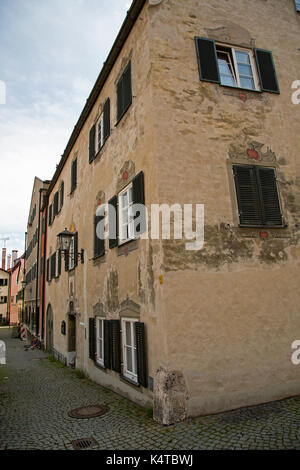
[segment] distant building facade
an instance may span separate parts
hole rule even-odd
[[[0,271],[0,325],[4,320],[7,321],[9,320],[9,300],[10,278],[10,273],[7,271],[1,268]]]

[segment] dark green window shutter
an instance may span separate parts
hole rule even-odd
[[[111,340],[110,344],[111,350],[111,369],[115,371],[120,373],[121,371],[121,361],[120,340],[120,320],[111,320]]]
[[[123,73],[117,85],[117,120],[118,122],[129,107],[132,101],[132,95],[131,72],[131,63],[129,63]]]
[[[140,322],[135,322],[136,341],[137,361],[137,367],[138,383],[144,387],[147,387],[148,383],[147,382],[147,364],[146,345],[145,328],[145,324]]]
[[[273,52],[260,49],[254,49],[257,66],[261,87],[262,91],[276,93],[280,93],[279,87],[276,74],[272,53]]]
[[[48,257],[46,264],[46,280],[48,281],[50,280],[49,275],[49,259]]]
[[[99,222],[100,222],[105,219],[104,215],[99,215],[101,216],[95,216],[94,219],[94,258],[101,256],[105,254],[105,241],[104,236],[105,228],[103,225],[103,228],[99,234]],[[97,234],[103,236],[99,238]],[[98,234],[97,233],[97,226],[98,228]]]
[[[48,221],[49,227],[52,223],[52,203],[49,207]]]
[[[74,235],[74,266],[76,267],[78,264],[78,232],[75,232]]]
[[[54,216],[58,214],[59,210],[58,201],[59,203],[59,195],[58,191],[57,191],[54,196],[53,210],[53,214]]]
[[[199,70],[200,78],[203,81],[213,82],[216,83],[220,83],[220,78],[217,57],[215,42],[211,39],[203,38],[196,37],[195,39]]]
[[[57,253],[58,259],[58,274],[60,277],[61,273],[61,249],[59,249]]]
[[[111,367],[111,357],[110,346],[111,340],[110,342],[111,334],[111,324],[109,320],[104,320],[104,367],[108,369],[112,368]]]
[[[104,143],[106,140],[110,135],[110,100],[108,97],[104,104],[103,117],[104,121],[103,123]]]
[[[142,170],[141,172],[136,175],[132,181],[133,204],[140,204],[144,205],[145,203],[144,188],[144,174]],[[142,227],[141,227],[139,222],[136,226],[136,223],[135,226],[135,230],[136,234],[140,234],[145,232],[146,228],[146,214],[144,210],[142,214],[141,215],[138,211],[135,215],[135,218],[139,217],[140,221],[141,221]]]
[[[279,199],[276,179],[275,170],[271,168],[260,167],[256,167],[258,181],[261,201],[263,221],[264,225],[273,226],[282,226],[282,217]]]
[[[51,255],[50,262],[50,274],[52,280],[55,276],[56,260],[56,253],[55,253]]]
[[[65,267],[65,271],[68,272],[69,270],[69,255],[70,255],[69,251],[65,251],[67,252],[64,252]]]
[[[262,225],[262,216],[260,206],[258,189],[256,182],[255,167],[251,166],[233,166],[237,198],[240,221],[240,225]]]
[[[59,206],[60,205],[59,209],[60,211],[63,205],[64,199],[64,182],[62,181],[60,188],[60,202]]]
[[[109,206],[108,214],[109,222],[109,248],[111,249],[117,246],[118,246],[118,227],[117,218],[118,220],[117,213],[117,196],[112,197],[108,202]],[[114,212],[112,208],[116,209],[115,210]]]
[[[77,183],[77,158],[72,162],[71,171],[71,193],[75,190]]]
[[[95,330],[96,326],[95,318],[89,318],[89,358],[95,361],[96,350],[95,345]]]
[[[90,130],[89,137],[89,162],[92,162],[95,156],[95,135],[96,129],[94,124]]]
[[[124,72],[123,79],[123,97],[124,95],[123,104],[124,108],[123,113],[127,110],[130,105],[132,101],[132,95],[131,76],[131,64],[130,62]]]
[[[117,121],[119,121],[123,114],[123,108],[124,110],[123,101],[123,78],[122,76],[117,86]]]

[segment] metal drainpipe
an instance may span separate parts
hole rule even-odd
[[[42,313],[41,311],[42,317],[42,328],[41,335],[42,339],[44,339],[45,327],[45,295],[46,275],[46,251],[47,235],[47,231],[48,211],[48,201],[47,201],[45,209],[45,224],[44,241],[44,245],[43,264],[44,262],[43,271],[43,283],[42,294],[42,298],[40,303],[42,307]]]

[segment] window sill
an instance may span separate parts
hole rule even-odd
[[[105,365],[102,365],[95,360],[94,363],[95,366],[104,372],[108,371],[107,370],[104,366]]]
[[[132,103],[132,99],[130,103],[127,107],[123,112],[119,118],[118,119],[115,125],[116,128],[120,122],[123,118],[125,114],[126,114],[128,110],[131,107]]]
[[[136,386],[134,387],[140,388],[140,384],[131,379],[127,377],[122,374],[121,373],[120,378],[121,380],[130,384],[131,385]]]
[[[231,89],[241,91],[243,92],[258,93],[260,94],[263,93],[262,91],[257,89],[253,89],[243,88],[236,86],[225,85],[220,83],[219,85],[224,88],[227,89]]]
[[[283,229],[288,228],[288,225],[280,225],[276,226],[272,225],[273,226],[263,225],[252,225],[238,224],[238,227],[241,228],[254,228],[264,230],[279,229]]]
[[[118,256],[126,255],[124,256],[126,256],[131,252],[139,248],[139,238],[135,238],[137,239],[132,239],[125,242],[117,246],[118,250]]]

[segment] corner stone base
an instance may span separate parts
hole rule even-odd
[[[170,425],[181,421],[185,419],[187,415],[187,408],[188,392],[183,374],[179,371],[168,371],[162,367],[157,370],[155,378],[155,382],[154,411],[153,416],[156,421],[164,425]]]

